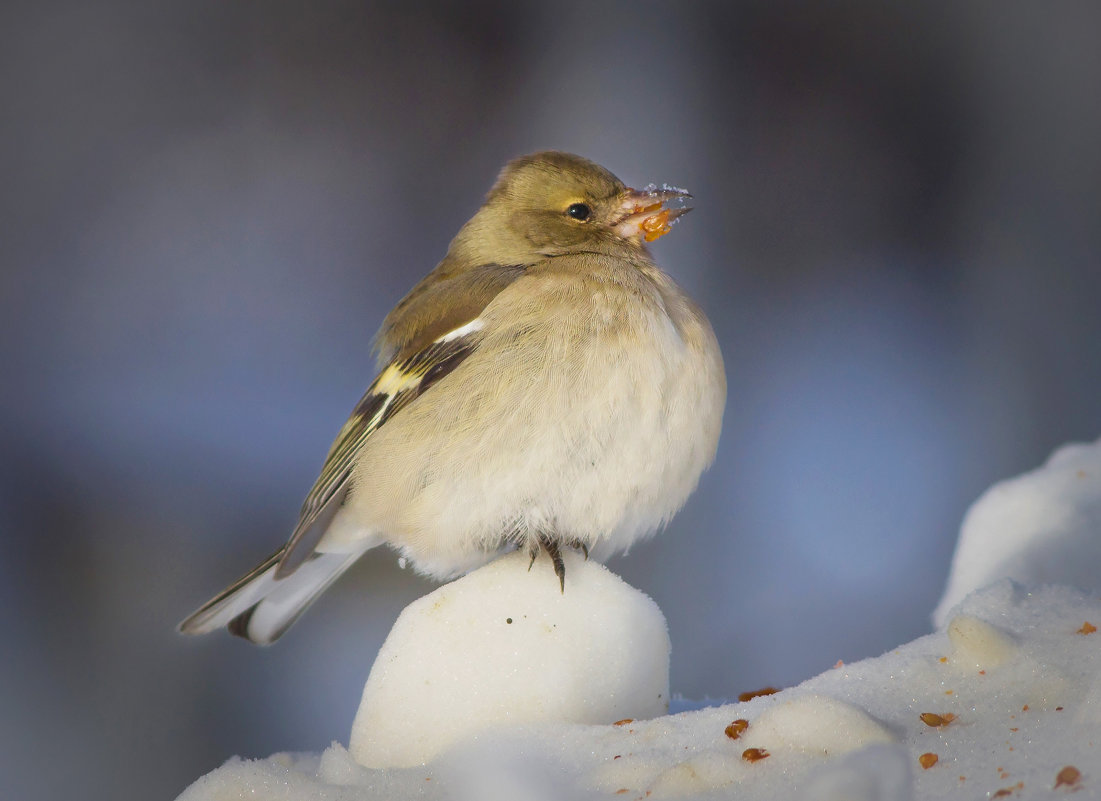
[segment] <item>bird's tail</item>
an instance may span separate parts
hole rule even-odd
[[[258,644],[270,644],[280,637],[321,593],[325,590],[371,546],[373,542],[352,549],[335,552],[314,552],[290,574],[276,578],[276,571],[286,548],[281,548],[197,610],[179,625],[180,632],[187,634],[204,634],[224,626],[232,633]]]

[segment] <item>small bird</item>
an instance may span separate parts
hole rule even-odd
[[[509,548],[527,548],[532,560],[545,551],[565,592],[562,547],[574,548],[603,559],[663,527],[683,504],[716,453],[726,393],[724,365],[707,317],[652,260],[645,244],[668,232],[689,193],[670,187],[632,190],[607,170],[579,156],[549,150],[517,159],[505,166],[481,207],[455,236],[443,260],[387,315],[376,338],[380,371],[334,441],[289,542],[181,623],[183,633],[201,634],[223,627],[258,644],[273,643],[332,582],[367,550],[386,543],[422,573],[444,580],[473,569]]]

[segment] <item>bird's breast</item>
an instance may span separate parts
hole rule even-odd
[[[352,503],[364,522],[382,531],[424,570],[441,576],[466,568],[510,539],[518,540],[544,533],[580,540],[601,551],[622,550],[669,519],[683,503],[714,454],[726,385],[711,329],[673,285],[661,287],[628,273],[623,281],[604,275],[579,275],[570,280],[549,280],[549,276],[525,276],[500,294],[483,312],[482,339],[471,356],[372,436],[357,467]]]

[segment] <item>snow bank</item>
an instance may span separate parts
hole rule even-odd
[[[1074,444],[1058,449],[1041,468],[994,485],[975,502],[964,519],[946,590],[933,616],[936,626],[944,625],[953,607],[971,592],[1006,576],[1028,585],[1060,583],[1088,590],[1101,587],[1101,439],[1091,444]]]
[[[669,641],[665,619],[654,602],[600,565],[572,553],[563,554],[566,568],[565,592],[544,557],[529,570],[529,555],[516,551],[438,589],[405,608],[382,647],[369,676],[351,734],[349,751],[362,764],[374,767],[402,767],[423,764],[457,742],[495,725],[540,721],[611,723],[624,718],[651,718],[668,712]]]
[[[1059,450],[1043,469],[991,489],[969,513],[953,569],[953,578],[938,615],[945,620],[939,630],[874,659],[838,666],[796,687],[743,702],[609,725],[554,722],[531,715],[488,722],[475,697],[450,702],[445,692],[429,703],[401,684],[401,674],[430,659],[434,636],[462,648],[464,625],[477,632],[482,624],[455,617],[456,632],[429,629],[432,603],[423,598],[394,647],[410,651],[409,667],[376,666],[382,694],[403,697],[376,725],[390,725],[434,711],[442,726],[455,709],[476,719],[477,732],[449,733],[432,748],[454,745],[420,766],[372,770],[337,742],[320,755],[279,754],[261,761],[232,760],[188,787],[181,801],[208,801],[256,797],[278,800],[525,799],[653,798],[836,801],[901,801],[948,798],[1061,798],[1081,790],[1080,798],[1101,798],[1101,599],[1068,586],[1029,586],[1004,578],[956,603],[952,594],[968,582],[996,575],[995,564],[1015,567],[1020,578],[1091,582],[1101,569],[1101,443]],[[475,616],[491,622],[513,608],[538,616],[562,600],[555,585],[541,602],[515,598],[516,607],[467,597]],[[493,653],[492,662],[555,652],[533,640],[512,651],[491,632],[477,655]],[[455,665],[486,704],[500,686]],[[578,560],[570,559],[568,581],[587,571],[598,581],[608,580]],[[595,659],[582,674],[586,680],[603,681],[604,662]],[[1057,552],[1041,572],[1028,554]],[[536,675],[553,669],[546,663],[526,668]],[[373,714],[366,690],[360,716]],[[404,642],[421,627],[427,640]],[[497,587],[492,580],[475,595]]]
[[[1054,791],[1057,776],[1068,765],[1080,772],[1074,786],[1088,790],[1081,798],[1101,797],[1101,633],[1088,633],[1087,620],[1101,625],[1101,602],[1064,586],[1031,591],[1005,580],[968,598],[958,611],[960,623],[877,658],[837,667],[796,687],[750,701],[617,725],[531,724],[486,732],[423,767],[382,770],[361,767],[337,742],[321,755],[280,755],[257,761],[233,760],[189,787],[180,801],[223,801],[251,795],[276,800],[429,799],[716,798],[763,799],[794,798],[863,801],[987,797],[1002,790],[1026,790],[1029,798],[1061,797],[1068,787]]]

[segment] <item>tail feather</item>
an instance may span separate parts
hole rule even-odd
[[[258,644],[270,644],[280,637],[324,590],[328,588],[372,543],[364,543],[362,547],[340,552],[315,552],[289,575],[277,577],[276,573],[285,550],[281,548],[200,608],[178,626],[183,634],[203,634],[225,626],[230,632]]]

